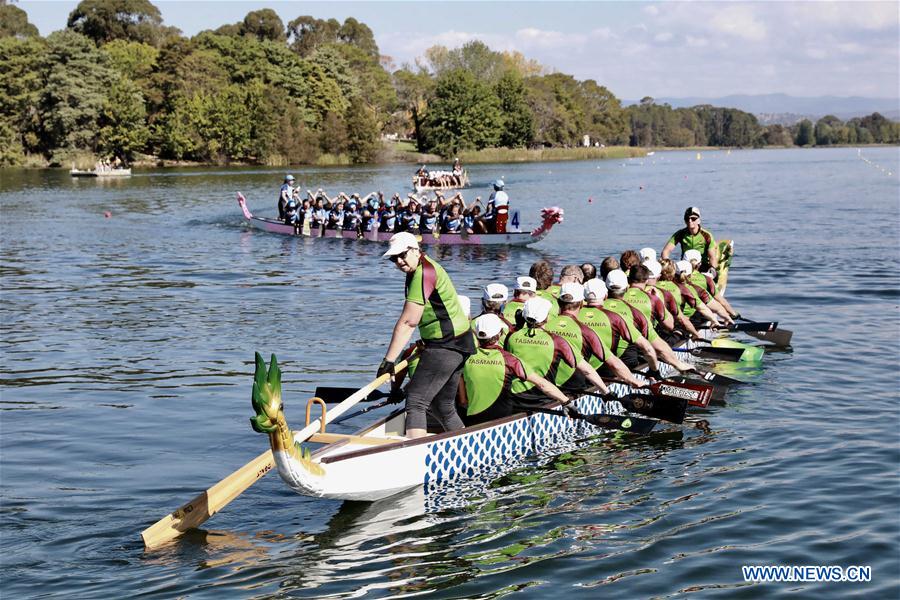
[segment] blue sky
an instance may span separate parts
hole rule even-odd
[[[785,93],[796,96],[834,95],[897,98],[900,93],[900,2],[426,2],[410,2],[184,1],[154,0],[166,24],[177,27],[187,35],[242,20],[248,12],[266,7],[275,9],[286,23],[300,15],[342,20],[351,15],[371,27],[382,53],[392,57],[396,65],[413,61],[432,45],[458,46],[478,38],[497,50],[516,50],[548,68],[605,85],[621,98],[702,96],[717,97],[733,94]],[[77,1],[20,0],[19,4],[43,35],[65,27],[67,17]]]

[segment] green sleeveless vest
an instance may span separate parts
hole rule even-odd
[[[571,316],[565,315],[558,315],[553,317],[549,317],[544,329],[559,336],[566,340],[572,348],[577,360],[583,358],[584,345],[584,341],[580,326]],[[559,366],[557,372],[557,379],[564,383],[571,377],[576,370],[563,362]]]
[[[536,373],[556,384],[560,385],[557,371],[562,361],[556,357],[555,348],[553,339],[549,333],[540,328],[530,329],[526,327],[510,334],[507,338],[505,349],[516,356],[523,364],[528,371]],[[514,381],[511,386],[511,394],[519,394],[533,388],[535,384],[525,381]],[[572,371],[571,367],[564,363],[567,368],[570,376]],[[569,380],[567,376],[562,382]]]
[[[506,381],[506,367],[505,360],[498,348],[478,348],[475,354],[469,357],[464,364],[462,374],[468,399],[467,415],[474,415],[482,412],[494,404],[503,394]]]

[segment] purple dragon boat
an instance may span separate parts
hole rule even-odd
[[[424,232],[420,235],[420,242],[427,245],[529,245],[544,239],[556,223],[562,222],[564,212],[559,206],[541,209],[542,224],[531,232],[513,231],[499,234],[437,233]],[[255,216],[250,211],[243,195],[238,191],[237,199],[247,223],[254,228],[273,233],[291,236],[337,238],[378,242],[387,242],[393,234],[392,232],[368,231],[359,234],[355,231],[336,229],[314,228],[298,229],[279,220]],[[515,217],[509,221],[514,224],[517,220]]]

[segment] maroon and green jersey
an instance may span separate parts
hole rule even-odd
[[[608,298],[603,304],[604,308],[612,311],[619,315],[633,328],[632,335],[637,340],[634,330],[650,341],[654,341],[658,335],[650,325],[650,322],[638,309],[621,299]]]
[[[494,403],[508,395],[514,382],[527,382],[528,372],[525,366],[517,357],[495,345],[479,348],[474,355],[468,357],[464,364],[462,376],[468,400],[467,415],[472,416],[483,412],[491,407]]]
[[[475,351],[469,322],[458,299],[458,295],[448,274],[437,262],[423,254],[415,271],[406,276],[406,300],[424,307],[423,314],[418,326],[421,338],[426,344],[454,348],[469,354]]]
[[[602,307],[586,306],[579,311],[578,320],[597,334],[605,348],[611,349],[617,356],[621,356],[630,344],[634,342],[632,335],[632,327],[618,314]],[[589,363],[596,369],[602,364],[599,360],[590,359]],[[635,329],[635,335],[639,334]]]
[[[571,345],[575,354],[592,364],[596,363],[598,366],[606,361],[608,351],[597,334],[589,327],[570,315],[562,314],[549,318],[545,326],[546,330],[563,338]]]
[[[529,370],[560,386],[567,382],[575,370],[577,363],[577,357],[569,343],[564,339],[541,328],[533,328],[525,327],[510,334],[506,340],[505,349],[521,360]],[[526,381],[514,381],[511,387],[511,393],[518,394],[529,391],[535,385]]]
[[[701,227],[697,234],[691,234],[687,226],[675,232],[668,241],[668,244],[672,244],[681,247],[682,255],[689,250],[698,250],[701,254],[701,270],[705,270],[709,268],[709,258],[708,254],[710,247],[717,251],[715,240],[711,232]]]

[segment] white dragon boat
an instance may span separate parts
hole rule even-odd
[[[420,178],[414,175],[412,179],[412,185],[416,193],[420,193],[430,191],[439,191],[455,189],[462,189],[469,186],[469,179],[467,171],[464,170],[460,179],[460,183],[457,185],[442,185],[431,183],[422,184]]]
[[[97,169],[91,170],[80,170],[73,167],[70,171],[70,176],[75,177],[104,178],[131,177],[132,173],[130,168]]]

